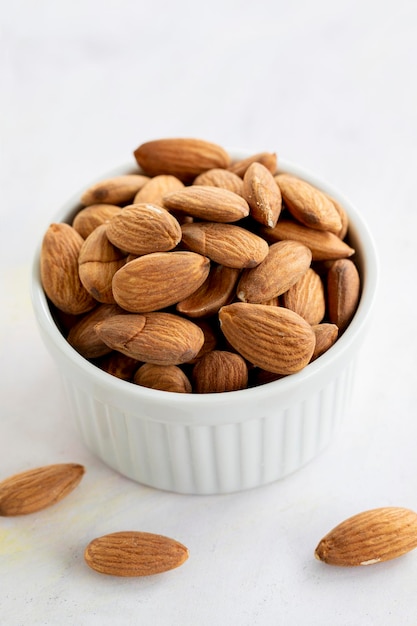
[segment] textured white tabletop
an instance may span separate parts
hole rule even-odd
[[[337,523],[358,512],[380,506],[417,507],[416,322],[415,310],[417,209],[417,5],[414,0],[264,1],[214,0],[210,2],[99,0],[16,0],[3,5],[0,25],[1,67],[1,148],[0,469],[1,477],[44,464],[67,461],[84,463],[87,472],[77,491],[56,506],[31,516],[0,519],[0,624],[6,626],[47,625],[262,626],[277,625],[302,626],[415,625],[417,617],[417,551],[388,563],[360,568],[336,568],[317,562],[312,554],[320,538]],[[67,198],[99,176],[130,159],[132,151],[143,141],[166,136],[196,136],[230,147],[277,151],[278,156],[302,165],[339,188],[359,208],[371,228],[379,250],[381,270],[379,294],[373,324],[361,354],[352,412],[331,446],[307,467],[282,481],[260,489],[234,495],[197,497],[164,493],[136,484],[106,467],[81,444],[74,429],[56,368],[38,335],[29,294],[30,268],[34,249],[55,212]],[[115,579],[96,574],[84,565],[83,551],[90,538],[128,528],[170,535],[189,546],[191,556],[184,566],[167,574],[143,579]]]

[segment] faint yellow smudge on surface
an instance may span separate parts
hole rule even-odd
[[[22,532],[22,529],[16,529],[6,530],[0,529],[0,556],[12,556],[19,557],[22,553],[26,553],[31,547],[30,541],[25,532]]]

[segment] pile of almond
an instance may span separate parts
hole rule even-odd
[[[237,390],[267,382],[299,371],[332,346],[354,316],[360,296],[360,277],[348,237],[348,215],[335,199],[303,180],[278,169],[276,154],[266,152],[235,162],[222,147],[199,139],[163,139],[143,143],[133,152],[140,170],[97,182],[81,195],[79,209],[70,223],[52,223],[44,236],[41,252],[41,280],[59,327],[71,345],[84,357],[111,374],[145,387],[185,393],[207,393]]]

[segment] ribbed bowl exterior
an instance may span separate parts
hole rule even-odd
[[[317,456],[331,441],[335,432],[348,412],[352,396],[356,360],[370,323],[376,292],[378,268],[375,246],[366,224],[351,203],[336,190],[298,167],[281,161],[281,169],[299,176],[329,193],[345,207],[350,220],[349,238],[356,251],[355,258],[361,274],[362,292],[358,309],[348,328],[331,349],[300,372],[268,384],[235,392],[212,394],[178,394],[143,388],[105,373],[82,357],[68,344],[55,323],[41,284],[39,266],[40,246],[33,263],[32,300],[40,333],[60,372],[66,390],[75,424],[82,440],[92,452],[117,471],[140,483],[163,490],[187,494],[216,494],[240,491],[271,483],[296,471]],[[67,202],[53,221],[70,221],[77,208],[77,197]],[[131,172],[131,167],[122,167],[110,175]],[[245,157],[248,153],[234,152],[233,157]]]
[[[123,411],[93,395],[93,390],[85,391],[67,377],[64,382],[78,432],[88,448],[110,466],[133,480],[159,489],[188,494],[214,494],[235,492],[267,484],[287,476],[306,464],[320,453],[330,442],[335,431],[346,414],[351,399],[354,374],[354,360],[326,386],[284,409],[274,408],[267,413],[240,421],[226,421],[220,424],[199,424],[197,415],[194,424],[150,419],[147,415]]]

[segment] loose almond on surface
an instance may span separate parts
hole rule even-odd
[[[84,466],[73,463],[49,465],[25,471],[11,476],[0,482],[0,516],[17,516],[37,512],[58,502],[68,495],[80,482],[85,472]]]
[[[146,174],[153,176],[161,174],[169,174],[175,176],[184,182],[190,182],[197,176],[207,170],[215,168],[227,168],[230,163],[230,155],[219,145],[203,140],[192,138],[168,138],[159,139],[143,143],[133,152],[138,164]]]
[[[332,565],[347,566],[368,565],[393,559],[403,555],[417,547],[417,514],[411,510],[399,507],[384,507],[363,512],[349,518],[330,531],[319,543],[315,551],[315,557],[319,560]]]
[[[130,577],[138,577],[159,574],[171,570],[180,566],[188,559],[189,553],[187,548],[176,540],[157,534],[135,531],[123,531],[102,536],[91,541],[85,549],[84,557],[88,566],[99,573],[115,576]]]
[[[222,331],[226,338],[236,351],[251,363],[265,370],[279,374],[287,375],[301,370],[308,364],[313,353],[315,342],[315,335],[310,325],[299,315],[283,307],[275,307],[266,305],[237,302],[220,308],[219,317]]]

